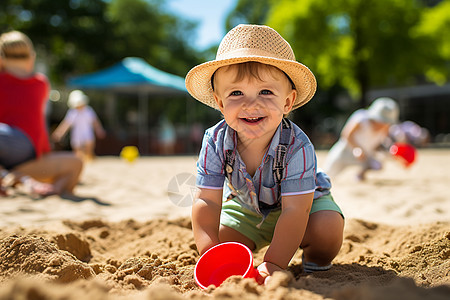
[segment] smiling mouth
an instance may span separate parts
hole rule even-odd
[[[240,118],[244,121],[248,123],[256,123],[263,119],[263,117],[250,117],[248,118]]]

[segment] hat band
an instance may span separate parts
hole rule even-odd
[[[216,60],[221,60],[238,58],[242,59],[244,57],[263,57],[269,59],[273,59],[290,60],[295,61],[295,59],[294,55],[289,55],[292,57],[284,57],[275,53],[259,49],[251,48],[241,48],[236,50],[225,52],[227,53],[222,53],[217,55]]]

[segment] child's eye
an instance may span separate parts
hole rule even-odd
[[[273,94],[272,91],[268,90],[262,90],[260,93],[260,94],[265,95],[272,95]]]
[[[230,93],[230,96],[239,96],[244,94],[240,91],[234,91]]]

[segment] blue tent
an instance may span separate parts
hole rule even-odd
[[[68,85],[75,88],[82,89],[108,90],[118,92],[136,92],[136,88],[140,92],[149,93],[168,94],[180,92],[187,92],[183,78],[178,76],[161,71],[146,63],[143,59],[134,57],[129,57],[124,59],[120,62],[106,69],[93,73],[73,78],[68,81]]]
[[[141,153],[147,153],[149,148],[148,115],[148,102],[151,96],[171,96],[184,94],[188,97],[188,93],[185,87],[184,78],[158,70],[144,61],[143,59],[134,57],[129,57],[106,69],[89,74],[69,79],[68,86],[73,89],[90,90],[97,90],[104,91],[107,98],[106,109],[110,125],[116,124],[116,94],[134,94],[138,96],[139,103],[138,116],[139,114],[138,128],[139,146]],[[187,106],[191,105],[191,99],[187,99]],[[187,111],[192,110],[192,108],[187,107]]]

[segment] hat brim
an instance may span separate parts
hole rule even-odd
[[[296,61],[258,56],[253,56],[249,56],[215,60],[203,63],[191,69],[186,76],[185,80],[185,84],[188,91],[195,99],[215,109],[219,109],[213,97],[213,90],[211,84],[211,78],[215,71],[221,67],[241,63],[252,61],[274,66],[286,73],[290,78],[294,84],[297,91],[297,97],[292,109],[296,109],[311,100],[316,91],[317,85],[315,77],[308,67]]]

